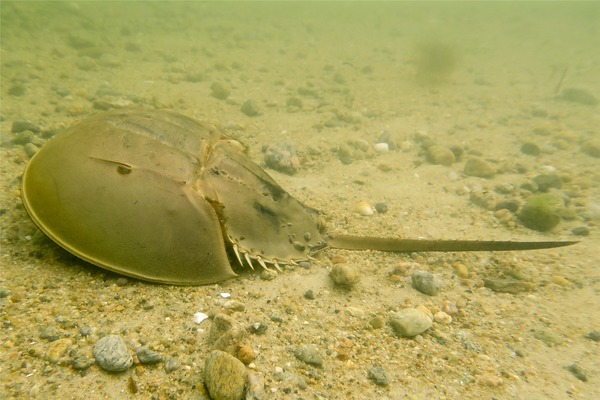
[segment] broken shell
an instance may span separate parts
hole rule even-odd
[[[377,142],[374,146],[374,150],[379,153],[383,153],[389,151],[389,147],[388,143],[382,142],[378,143]]]
[[[359,214],[365,216],[369,216],[374,214],[374,210],[369,203],[365,202],[366,201],[361,201],[354,206],[354,211]]]

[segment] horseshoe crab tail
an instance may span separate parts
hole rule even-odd
[[[351,250],[373,250],[393,252],[416,252],[429,251],[442,252],[465,251],[508,251],[542,249],[568,246],[579,242],[577,241],[491,241],[467,240],[429,240],[373,237],[365,237],[339,234],[341,235],[330,235],[327,241],[328,247]]]

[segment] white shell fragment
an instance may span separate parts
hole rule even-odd
[[[203,322],[204,320],[208,319],[208,315],[204,313],[200,312],[196,313],[195,313],[193,317],[193,322],[197,324],[199,324]]]
[[[388,143],[382,142],[378,143],[377,142],[374,146],[374,150],[379,153],[389,152],[389,147]]]
[[[220,296],[223,298],[230,298],[231,296],[231,294],[226,292],[222,292],[224,293],[220,293]]]

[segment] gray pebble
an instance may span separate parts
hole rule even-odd
[[[132,365],[133,361],[132,357],[127,348],[123,339],[117,335],[109,335],[100,339],[95,345],[93,350],[93,354],[100,367],[105,370],[111,372],[121,372],[127,370]]]
[[[21,131],[15,134],[11,140],[12,143],[20,145],[24,145],[29,143],[33,140],[34,136],[33,132],[29,130],[24,130],[26,131]]]
[[[386,374],[384,369],[380,366],[375,366],[369,370],[367,375],[369,379],[375,383],[376,385],[383,386],[387,386],[389,383],[388,378]]]
[[[165,372],[170,373],[176,370],[180,367],[180,363],[178,358],[176,357],[170,357],[165,361],[164,366]]]
[[[521,147],[521,152],[528,155],[536,156],[540,154],[540,149],[535,143],[529,142],[525,142]]]
[[[92,332],[92,328],[88,326],[83,326],[79,329],[79,333],[83,336],[89,336]]]
[[[294,350],[294,354],[297,359],[311,365],[316,366],[322,366],[323,362],[323,358],[320,353],[318,349],[315,345],[311,344],[302,345]]]
[[[478,177],[485,178],[493,177],[496,173],[496,169],[490,164],[484,160],[479,158],[470,158],[465,164],[464,171],[463,171],[466,175]]]
[[[241,109],[242,113],[243,113],[248,116],[252,117],[260,115],[260,111],[258,105],[252,100],[248,100],[242,104]]]
[[[520,206],[520,202],[516,199],[507,199],[509,200],[504,200],[500,201],[496,204],[495,209],[496,210],[506,209],[514,213],[518,210]]]
[[[213,350],[207,357],[205,361],[204,376],[205,385],[212,399],[217,400],[243,400],[246,387],[247,377],[248,373],[243,363],[236,358],[229,354],[218,350]]]
[[[291,175],[296,173],[300,167],[300,160],[292,143],[275,143],[266,147],[264,151],[265,153],[265,164],[270,168]]]
[[[390,319],[390,324],[395,332],[397,334],[403,337],[413,337],[424,332],[434,324],[432,320],[425,312],[412,308],[408,308],[399,311],[393,314]]]
[[[412,274],[412,283],[414,288],[420,292],[431,296],[436,295],[439,291],[442,286],[441,280],[436,276],[427,271],[423,270],[415,270]]]
[[[375,204],[375,209],[379,214],[383,214],[387,213],[388,209],[388,207],[386,203],[380,202]]]
[[[585,335],[585,337],[592,340],[596,342],[600,342],[600,331],[592,331]]]
[[[263,334],[267,331],[268,327],[269,326],[265,324],[260,322],[255,322],[249,326],[248,331],[253,334]]]
[[[575,377],[583,382],[587,382],[588,378],[587,379],[587,375],[585,372],[580,366],[576,364],[572,364],[565,368],[575,376]]]
[[[15,120],[12,125],[11,130],[12,133],[19,133],[25,131],[29,131],[33,133],[37,133],[41,131],[41,128],[35,124],[29,121],[25,120]]]
[[[553,188],[560,189],[562,185],[560,178],[555,174],[541,174],[534,177],[533,180],[537,186],[539,191],[546,192]]]
[[[57,330],[53,325],[51,325],[44,328],[39,337],[42,339],[45,339],[52,342],[57,340],[61,337]]]
[[[230,90],[228,86],[222,83],[218,82],[213,82],[210,87],[211,91],[211,96],[221,100],[224,100],[228,98],[230,94]]]
[[[38,152],[39,148],[33,144],[31,143],[26,143],[23,148],[24,148],[25,154],[30,158],[32,157]]]
[[[141,364],[156,364],[162,362],[164,359],[162,355],[151,350],[146,347],[141,347],[136,350],[136,354]]]
[[[580,226],[572,229],[572,233],[577,236],[588,236],[590,231],[588,227],[584,226]]]

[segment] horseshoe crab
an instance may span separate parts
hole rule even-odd
[[[246,156],[243,146],[214,127],[170,111],[116,110],[96,114],[75,124],[65,132],[50,140],[30,161],[23,176],[22,197],[25,208],[36,225],[57,244],[82,259],[102,268],[139,279],[162,283],[187,285],[208,284],[235,277],[228,254],[240,264],[257,265],[267,268],[296,263],[308,259],[316,252],[327,247],[350,249],[368,249],[399,252],[424,251],[522,250],[565,246],[576,242],[566,241],[520,242],[500,241],[448,241],[361,237],[326,234],[317,211],[304,205],[290,195],[261,168]]]

